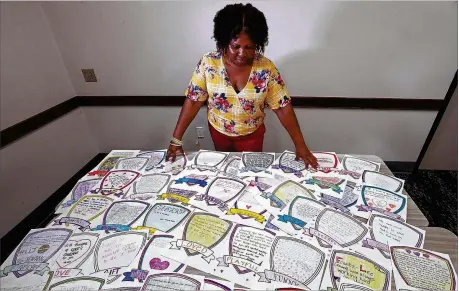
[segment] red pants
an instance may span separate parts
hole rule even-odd
[[[264,135],[266,131],[265,124],[261,125],[256,131],[248,135],[242,136],[235,136],[237,137],[228,136],[219,132],[209,123],[209,129],[216,151],[229,152],[241,152],[245,151],[256,152],[262,152],[263,146]]]

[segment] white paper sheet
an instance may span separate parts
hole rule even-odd
[[[369,218],[371,212],[377,212],[402,221],[406,221],[407,213],[407,196],[402,194],[398,194],[381,188],[365,185],[361,187],[359,198],[355,206],[350,207],[351,213],[357,216],[367,219]]]
[[[379,172],[380,168],[380,163],[375,162],[367,160],[357,157],[349,155],[345,155],[343,158],[342,163],[342,168],[346,170],[358,172],[363,172],[364,170],[368,170],[375,171]]]
[[[457,290],[457,276],[449,256],[445,254],[422,249],[403,246],[391,246],[391,258],[393,269],[395,283],[398,291],[402,289],[407,290]]]
[[[239,174],[243,176],[249,176],[270,177],[272,174],[270,170],[271,165],[274,163],[275,157],[275,153],[257,152],[243,152],[242,155],[239,167]]]
[[[32,229],[4,262],[0,268],[0,286],[3,288],[18,286],[38,286],[42,284],[42,281],[47,279],[48,272],[55,262],[62,248],[71,236],[73,232],[71,230],[63,228],[49,228],[45,229]]]
[[[391,286],[391,266],[389,260],[376,261],[374,258],[367,254],[361,254],[345,248],[335,247],[332,250],[323,278],[321,286],[321,290],[327,290],[327,288],[337,288],[341,277],[357,283],[374,290],[390,290]]]

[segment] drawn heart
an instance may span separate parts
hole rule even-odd
[[[420,255],[420,253],[418,252],[413,252],[415,255],[419,257]]]
[[[246,208],[249,209],[253,206],[250,205],[246,205]]]
[[[394,208],[397,206],[393,204],[389,204],[389,207]]]
[[[170,264],[169,263],[168,261],[161,261],[161,259],[159,258],[154,258],[150,260],[149,264],[151,269],[158,270],[164,270],[168,268]]]
[[[431,257],[427,254],[424,254],[422,255],[426,258],[427,258]]]
[[[405,251],[409,254],[411,254],[411,250],[407,250]]]

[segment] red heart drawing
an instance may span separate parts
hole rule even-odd
[[[397,206],[393,204],[389,204],[389,207],[394,208]]]
[[[168,261],[161,261],[161,259],[159,258],[154,258],[150,260],[149,265],[150,263],[150,268],[156,270],[164,270],[168,268],[170,264],[169,263]]]

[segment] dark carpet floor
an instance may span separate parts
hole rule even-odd
[[[442,227],[451,231],[457,235],[458,233],[458,171],[443,171],[421,170],[414,174],[406,173],[394,173],[395,176],[406,180],[405,185],[405,189],[429,221],[429,226],[436,227]]]

